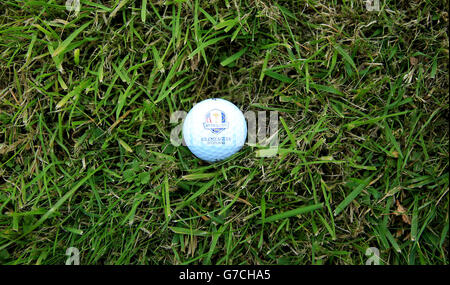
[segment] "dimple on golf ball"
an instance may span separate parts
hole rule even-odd
[[[197,157],[210,163],[226,159],[240,150],[245,143],[247,135],[247,126],[244,115],[233,103],[223,99],[214,98],[205,100],[198,103],[191,109],[184,120],[182,132],[184,141],[191,152]]]

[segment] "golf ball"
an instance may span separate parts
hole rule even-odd
[[[198,103],[190,110],[185,119],[183,125],[183,138],[187,146],[194,155],[199,158],[210,163],[226,159],[240,150],[246,141],[247,133],[247,125],[243,113],[232,103],[226,100],[214,98],[205,100]]]

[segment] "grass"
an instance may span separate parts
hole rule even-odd
[[[62,1],[36,1],[4,0],[0,8],[0,264],[65,264],[68,247],[79,248],[81,264],[365,264],[368,258],[365,253],[369,247],[378,247],[382,264],[448,264],[449,194],[449,80],[448,1],[381,1],[381,11],[368,12],[362,1],[279,0],[173,1],[81,1],[81,12],[68,11]],[[195,158],[186,147],[170,144],[170,132],[181,123],[170,123],[170,115],[179,110],[188,111],[195,103],[210,97],[219,97],[232,101],[245,111],[279,111],[279,151],[275,157],[257,157],[264,145],[248,145],[229,160],[209,165]]]

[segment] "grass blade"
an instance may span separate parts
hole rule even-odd
[[[341,46],[337,45],[336,44],[335,49],[344,59],[346,61],[354,68],[357,74],[358,74],[358,70],[356,66],[356,65],[353,60],[350,56]]]
[[[248,48],[245,48],[227,58],[220,63],[222,66],[226,66],[235,61],[239,58],[246,52]]]
[[[52,56],[53,57],[55,57],[61,54],[63,54],[72,41],[85,29],[93,22],[91,21],[89,21],[76,30],[53,51]]]
[[[293,79],[286,76],[287,75],[280,74],[270,70],[266,70],[265,72],[264,70],[264,74],[280,81],[286,83],[292,83],[294,81]]]
[[[93,171],[91,171],[81,180],[69,191],[61,198],[59,199],[57,203],[50,208],[36,223],[27,230],[24,234],[25,235],[29,233],[41,225],[44,221],[48,219],[50,215],[54,213],[61,207],[64,202],[68,199],[83,185],[84,185],[87,180],[94,174],[102,168],[101,166]]]
[[[89,79],[82,82],[70,92],[65,96],[57,103],[56,108],[59,109],[63,107],[67,102],[69,99],[79,95],[81,92],[87,88],[91,82],[90,83],[90,79]]]
[[[290,217],[295,216],[313,211],[319,209],[323,207],[323,203],[319,203],[321,204],[315,204],[307,206],[302,207],[278,214],[267,217],[264,219],[264,223],[270,223],[281,219],[285,219]],[[262,223],[262,219],[261,221],[260,219],[258,223]]]
[[[210,233],[206,231],[197,230],[193,229],[189,229],[180,227],[169,227],[173,232],[179,234],[183,234],[193,236],[205,236],[210,235]]]
[[[341,213],[343,209],[344,209],[361,193],[370,182],[374,174],[372,174],[372,175],[364,180],[363,183],[359,184],[346,198],[338,205],[334,211],[334,216],[336,216],[340,213]]]
[[[147,6],[147,0],[142,0],[141,15],[141,19],[144,24],[146,22]]]
[[[216,180],[217,179],[212,179],[207,183],[205,184],[198,190],[188,198],[179,205],[177,207],[175,211],[177,211],[188,205],[198,197],[206,192],[209,188],[215,184]]]

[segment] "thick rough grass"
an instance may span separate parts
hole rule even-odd
[[[63,1],[4,1],[0,2],[0,264],[65,264],[67,247],[79,248],[81,264],[366,264],[368,247],[378,248],[382,264],[448,264],[449,193],[449,80],[448,1],[381,1],[380,11],[367,11],[363,1],[264,1],[258,0],[196,1],[81,1],[80,13],[68,11]],[[170,133],[179,123],[170,123],[170,114],[180,110],[188,111],[197,101],[218,96],[231,101],[246,111],[279,111],[279,153],[273,157],[257,157],[258,151],[265,148],[262,144],[245,146],[241,152],[226,161],[210,165],[195,158],[186,147],[171,144]]]

